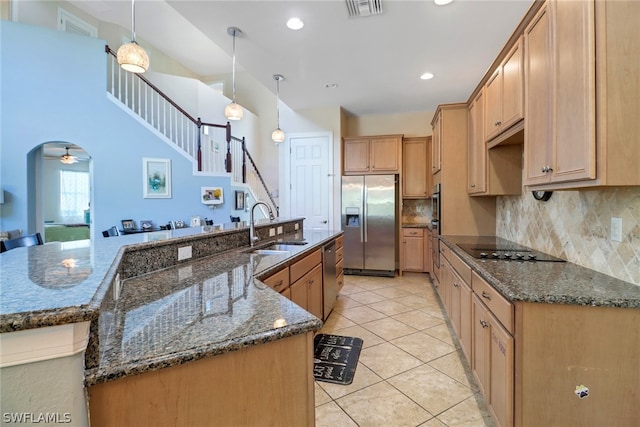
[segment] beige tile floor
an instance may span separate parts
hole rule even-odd
[[[432,427],[449,426],[495,426],[456,339],[452,337],[450,326],[427,274],[415,274],[391,278],[346,275],[344,286],[333,311],[320,332],[363,338],[363,346],[353,383],[346,386],[317,381],[315,385],[316,409],[316,427],[377,426],[391,427],[420,426]]]

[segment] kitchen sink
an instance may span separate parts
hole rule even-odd
[[[255,254],[270,255],[280,255],[289,253],[291,252],[287,250],[275,249],[257,249],[249,251],[249,253]]]
[[[247,250],[248,253],[268,255],[277,255],[289,253],[294,250],[298,247],[307,244],[307,242],[280,242],[274,243],[253,249]]]

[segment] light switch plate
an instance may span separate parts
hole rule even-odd
[[[622,219],[620,218],[612,217],[611,220],[611,239],[612,241],[621,242],[622,238]]]
[[[276,232],[275,228],[270,228],[269,231],[269,237],[271,237],[275,236]]]
[[[282,226],[278,226],[277,229],[277,234],[279,235],[283,233],[283,228]]]
[[[294,228],[294,230],[298,230],[299,228],[299,224],[297,223],[295,223]]]

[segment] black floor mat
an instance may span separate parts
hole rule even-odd
[[[317,334],[314,339],[314,378],[319,381],[347,385],[352,383],[363,342],[362,338],[323,334]]]

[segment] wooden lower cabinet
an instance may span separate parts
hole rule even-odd
[[[316,265],[313,269],[304,275],[290,286],[291,296],[292,301],[308,311],[315,316],[321,319],[323,318],[323,302],[322,271],[322,263]]]
[[[313,371],[313,333],[309,332],[174,366],[110,381],[88,387],[90,421],[92,427],[152,426],[256,426],[260,425],[287,426],[313,426],[315,422],[315,405]]]
[[[510,302],[443,243],[441,250],[440,282],[434,284],[448,315],[492,416],[499,426],[531,427],[548,426],[564,427],[569,425],[598,427],[603,425],[636,426],[640,416],[639,393],[640,362],[640,310],[631,308],[602,307],[522,302]],[[589,389],[588,397],[579,398],[576,393],[577,386]]]
[[[422,229],[412,228],[403,228],[403,243],[402,269],[406,271],[424,272],[424,235]]]
[[[289,288],[290,283],[289,279],[290,271],[288,266],[274,273],[270,276],[261,280],[265,283],[270,287],[276,291],[281,293]]]
[[[500,426],[513,426],[514,370],[514,339],[491,313],[475,293],[472,297],[473,325],[473,333],[472,366],[476,377],[492,414]]]

